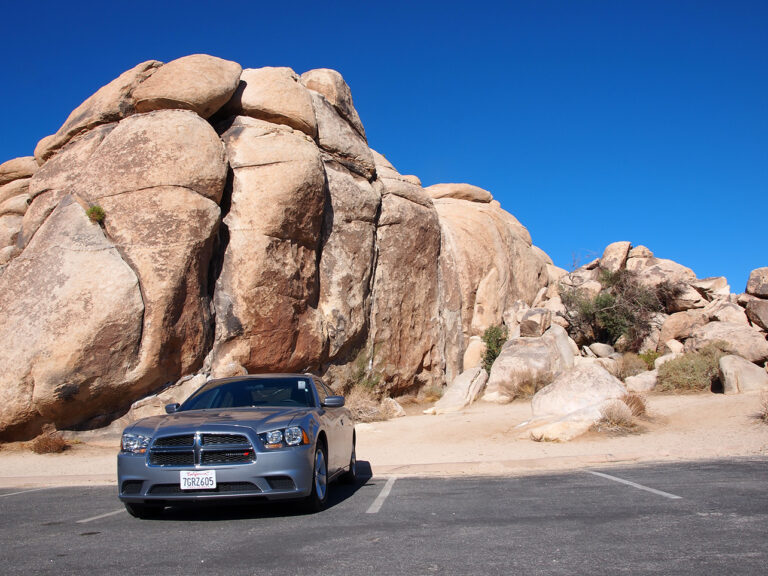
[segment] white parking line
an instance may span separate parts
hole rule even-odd
[[[384,487],[381,492],[376,499],[369,508],[366,513],[370,514],[374,514],[379,512],[385,501],[387,497],[388,497],[397,478],[398,477],[392,476],[387,481]]]
[[[115,515],[126,511],[124,507],[120,509],[115,511],[84,519],[76,521],[76,523],[88,523],[97,520]]]
[[[1,498],[12,496],[29,493],[33,492],[44,491],[42,490],[47,490],[50,488],[39,488],[37,489],[31,489],[22,491],[12,492],[14,493],[1,494],[0,497]]]
[[[606,474],[589,470],[585,470],[587,473],[604,478],[620,483],[642,490],[671,499],[681,499],[682,497],[676,495],[651,488],[620,478]]]

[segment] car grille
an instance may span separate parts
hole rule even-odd
[[[181,467],[248,464],[255,461],[256,455],[252,445],[247,436],[240,434],[197,433],[162,437],[155,439],[149,452],[148,462],[149,466],[172,467]]]
[[[185,446],[192,447],[194,444],[194,434],[163,437],[157,439],[154,444],[155,447],[176,447]]]
[[[272,476],[266,478],[269,485],[272,490],[295,490],[295,485],[293,481],[290,477],[286,476]]]
[[[214,493],[226,493],[245,492],[252,493],[261,491],[255,484],[248,482],[232,482],[230,483],[219,483],[216,488],[212,489],[192,490],[182,490],[179,484],[161,484],[155,485],[150,489],[148,493],[154,495],[172,495],[185,494]]]
[[[125,495],[135,495],[140,493],[142,487],[143,481],[139,480],[131,480],[123,482],[122,487],[122,493]]]
[[[220,445],[224,444],[229,445],[239,445],[250,446],[250,443],[247,437],[242,435],[226,434],[205,434],[201,435],[201,445]]]

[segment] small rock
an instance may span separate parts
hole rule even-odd
[[[607,344],[601,343],[594,343],[589,345],[589,349],[599,358],[607,358],[616,352],[613,347]]]

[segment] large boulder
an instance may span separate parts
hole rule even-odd
[[[161,110],[153,112],[132,116],[119,123],[104,139],[89,157],[83,172],[73,188],[82,197],[92,203],[98,203],[103,198],[129,192],[161,186],[174,186],[186,188],[218,203],[222,197],[227,171],[224,148],[216,133],[207,122],[191,111],[181,110]]]
[[[532,401],[533,416],[537,418],[548,417],[561,417],[578,411],[585,419],[595,421],[601,417],[601,409],[607,401],[621,399],[626,393],[626,389],[622,383],[601,366],[594,364],[582,364],[561,373],[552,383],[536,393]]]
[[[12,159],[0,164],[0,187],[13,181],[24,178],[28,178],[34,175],[38,168],[38,164],[33,156],[26,156]]]
[[[137,65],[97,91],[74,110],[56,133],[41,140],[36,147],[34,154],[37,161],[40,165],[67,143],[73,137],[81,132],[91,129],[99,125],[118,121],[134,113],[135,110],[131,96],[136,87],[153,74],[163,63],[151,60]]]
[[[530,392],[552,381],[559,372],[574,366],[574,357],[567,334],[560,326],[554,325],[543,336],[536,338],[521,337],[509,340],[504,344],[498,357],[492,366],[484,399],[491,402],[506,403],[519,396],[524,389]]]
[[[194,54],[174,60],[164,65],[135,89],[132,94],[136,112],[147,112],[164,109],[190,109],[204,118],[209,117],[230,100],[238,86],[241,70],[240,65],[234,62],[203,54]]]
[[[456,199],[482,203],[490,203],[493,199],[491,193],[483,189],[473,185],[464,183],[440,183],[425,188],[425,192],[433,198],[452,198]]]
[[[709,303],[703,310],[710,321],[728,322],[736,324],[748,325],[749,323],[746,312],[738,304],[722,299],[716,299]]]
[[[285,67],[265,67],[257,69],[245,69],[240,76],[240,82],[233,97],[223,110],[223,114],[234,116],[240,115],[289,126],[304,133],[313,138],[317,135],[317,125],[310,93],[300,81],[299,77],[292,69]]]
[[[701,279],[690,283],[690,285],[703,295],[706,299],[711,301],[720,298],[727,298],[730,294],[730,287],[725,277],[711,277],[709,278]]]
[[[768,389],[768,374],[766,370],[750,362],[739,356],[733,355],[722,356],[719,362],[720,373],[720,377],[724,390],[724,394],[734,394],[757,390],[763,390]]]
[[[365,139],[366,135],[363,125],[353,103],[351,90],[339,72],[331,69],[313,69],[301,75],[301,81],[307,88],[323,95],[326,99],[353,128]]]
[[[325,339],[317,306],[319,296],[316,257],[319,245],[325,198],[325,174],[319,151],[311,140],[287,126],[246,117],[237,117],[222,135],[234,174],[230,211],[223,220],[228,240],[215,290],[216,336],[213,351],[213,375],[221,376],[245,372],[275,371],[302,371],[316,368],[322,355]]]
[[[707,314],[702,311],[695,310],[678,312],[671,315],[664,321],[658,341],[662,344],[670,340],[684,340],[690,337],[694,330],[706,324],[708,320]]]
[[[720,342],[728,353],[740,356],[752,362],[763,362],[768,360],[768,345],[764,333],[751,327],[725,322],[711,322],[694,330],[691,336],[685,343],[686,350],[697,350],[711,343]]]
[[[448,386],[443,395],[436,403],[434,407],[425,411],[425,413],[434,414],[440,414],[458,412],[475,401],[483,389],[488,378],[486,371],[480,367],[475,367],[465,371],[460,375]]]
[[[616,272],[624,267],[628,258],[629,252],[631,248],[631,243],[627,241],[620,241],[608,245],[605,249],[600,262],[600,268],[612,272]]]
[[[45,423],[52,422],[58,427],[69,426],[100,414],[108,413],[130,403],[131,395],[136,392],[125,376],[133,367],[141,340],[143,305],[138,279],[116,249],[105,237],[101,228],[86,216],[84,207],[67,195],[25,249],[23,256],[12,261],[0,278],[0,336],[5,344],[0,350],[0,439],[7,440],[29,437],[37,433]]]
[[[625,381],[626,388],[628,392],[644,393],[652,391],[656,386],[658,382],[658,370],[654,369],[654,370],[644,372],[626,378]]]
[[[746,293],[755,296],[768,299],[768,267],[761,267],[753,270],[750,274],[746,289]]]
[[[750,322],[765,330],[768,330],[768,301],[764,300],[755,299],[748,302],[746,308],[746,314]]]

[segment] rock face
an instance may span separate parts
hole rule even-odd
[[[531,241],[530,233],[485,190],[466,183],[436,184],[423,189],[419,177],[401,174],[385,157],[370,149],[348,85],[337,71],[319,68],[299,75],[289,68],[241,69],[240,64],[205,55],[191,55],[163,64],[152,59],[125,72],[77,106],[56,133],[40,140],[33,156],[0,163],[0,332],[5,331],[0,359],[0,441],[32,437],[45,425],[90,427],[157,408],[167,383],[254,372],[314,371],[342,393],[364,378],[385,395],[416,393],[422,388],[469,380],[466,399],[481,390],[482,333],[490,327],[505,324],[511,339],[491,372],[487,397],[504,403],[513,397],[523,374],[550,381],[572,366],[579,349],[564,330],[570,326],[560,286],[575,286],[594,296],[601,291],[601,270],[634,269],[648,287],[678,281],[684,288],[658,319],[660,329],[648,339],[652,348],[673,341],[690,348],[727,333],[735,352],[750,359],[767,357],[762,307],[762,272],[755,270],[746,295],[732,297],[723,278],[697,280],[691,270],[624,242],[609,246],[602,258],[568,275]],[[616,371],[618,363],[611,357],[593,361]],[[153,392],[161,394],[143,404],[135,403]]]

